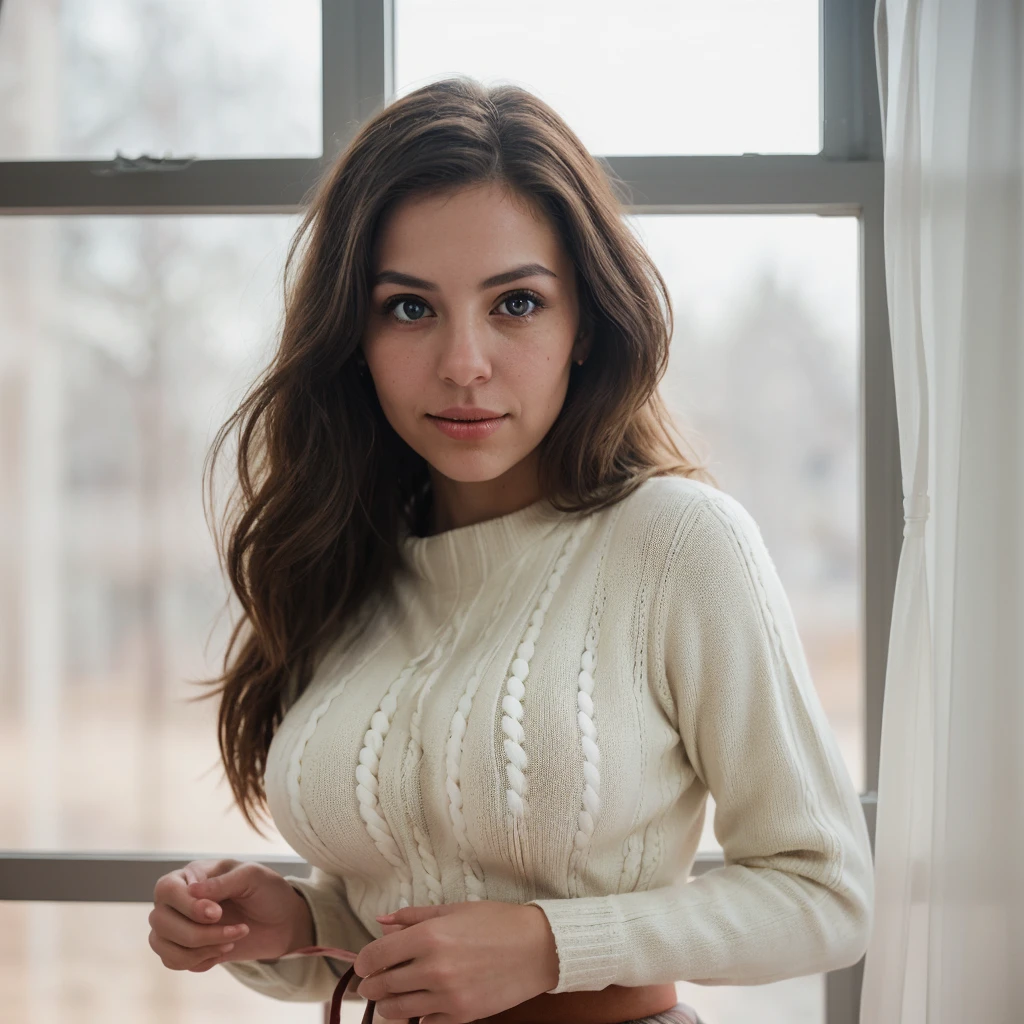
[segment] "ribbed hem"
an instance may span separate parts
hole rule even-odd
[[[541,899],[529,901],[528,905],[538,906],[546,915],[554,937],[559,960],[559,977],[557,986],[550,993],[599,990],[615,983],[626,952],[625,936],[618,910],[606,896],[569,899]]]

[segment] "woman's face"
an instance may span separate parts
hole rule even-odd
[[[442,477],[463,484],[481,483],[510,475],[504,482],[521,486],[532,454],[555,420],[565,399],[572,359],[586,356],[582,342],[573,347],[579,319],[574,267],[551,223],[522,200],[511,201],[499,186],[489,185],[467,188],[445,197],[413,197],[398,204],[380,226],[373,260],[371,306],[362,347],[383,411],[396,433]],[[464,421],[485,419],[475,425]]]

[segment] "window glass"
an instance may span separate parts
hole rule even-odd
[[[398,95],[451,73],[466,73],[489,84],[501,80],[524,86],[552,105],[566,119],[592,154],[631,155],[775,153],[816,153],[820,151],[818,0],[716,0],[715,4],[700,0],[521,0],[514,4],[481,3],[477,0],[395,0],[395,76]]]
[[[864,717],[863,712],[860,442],[858,271],[858,220],[853,217],[730,215],[645,215],[629,219],[665,278],[673,304],[674,330],[669,366],[660,388],[679,425],[724,490],[739,498],[757,522],[792,606],[814,684],[855,785],[864,790]],[[711,799],[701,848],[719,849],[713,833]]]
[[[822,1024],[826,1023],[826,1004],[825,975],[818,974],[795,978],[764,985],[742,986],[707,986],[681,982],[676,984],[678,1000],[688,1004],[698,1011],[704,1024]]]
[[[200,973],[167,968],[149,944],[151,903],[62,903],[0,901],[0,940],[2,944],[0,993],[5,1021],[38,1024],[109,1024],[132,1021],[159,1021],[163,1024],[223,1024],[230,1021],[244,1021],[248,1024],[323,1024],[325,1004],[315,1002],[306,1004],[274,1000],[247,987],[219,966]],[[358,1018],[342,1014],[344,1024],[357,1024]]]
[[[125,156],[180,157],[319,156],[322,150],[321,0],[216,0],[150,0],[144,4],[135,0],[5,0],[0,21],[0,159],[113,159],[118,150]]]
[[[0,221],[0,517],[0,735],[0,777],[22,779],[20,785],[0,787],[0,847],[11,849],[292,852],[280,837],[268,844],[245,823],[224,780],[216,740],[216,699],[194,700],[211,689],[191,682],[218,675],[230,625],[239,612],[233,599],[230,611],[202,505],[202,468],[210,441],[269,356],[281,315],[283,259],[298,216],[15,217]],[[232,463],[230,443],[221,467],[222,495]]]

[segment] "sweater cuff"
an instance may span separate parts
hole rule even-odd
[[[554,937],[559,960],[559,977],[557,986],[548,991],[553,994],[562,992],[600,990],[614,983],[626,953],[625,936],[618,908],[606,897],[531,900],[526,905],[538,906],[545,914]]]
[[[304,898],[310,910],[313,923],[313,945],[352,949],[354,916],[346,904],[339,901],[325,899],[322,888],[310,879],[297,876],[284,876],[286,881]],[[353,951],[358,952],[361,945]],[[363,928],[360,922],[358,928]]]

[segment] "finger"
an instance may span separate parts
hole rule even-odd
[[[426,979],[422,966],[416,961],[381,971],[364,979],[357,987],[357,994],[366,999],[378,1000],[415,992],[423,992],[426,988]]]
[[[405,927],[379,939],[375,939],[361,949],[354,963],[355,973],[363,978],[414,959],[423,949],[423,941],[418,929],[411,927]]]
[[[230,960],[230,955],[226,954],[219,957],[209,959],[187,970],[195,973],[202,973],[207,971],[218,964]]]
[[[157,934],[181,946],[193,949],[238,940],[245,937],[250,930],[245,923],[227,923],[201,924],[197,923],[167,904],[159,904],[149,913],[149,923]]]
[[[213,901],[218,904],[226,899],[242,899],[252,894],[260,874],[259,866],[253,862],[235,862],[236,866],[218,874],[209,876],[187,885],[187,893],[192,899]]]
[[[382,924],[400,923],[405,925],[409,925],[454,912],[454,904],[441,904],[404,907],[385,915],[379,915],[376,919]]]
[[[239,864],[237,860],[226,858],[208,859],[191,862],[182,869],[183,876],[188,884],[205,879],[212,876],[220,874]]]
[[[213,875],[219,874],[242,862],[227,858],[211,858],[190,862],[182,867],[163,876],[157,881],[154,893],[154,898],[160,894],[156,890],[168,890],[180,888],[180,882],[184,881],[186,886],[194,881],[204,879]]]
[[[189,885],[204,881],[211,872],[223,870],[227,865],[236,865],[241,862],[230,860],[214,860],[192,862],[184,868],[169,873],[158,880],[154,889],[154,901],[155,905],[166,904],[192,920],[206,923],[219,921],[223,910],[216,901],[209,898],[200,898],[189,893]]]
[[[423,1019],[424,1015],[439,1011],[443,1008],[438,994],[425,990],[412,991],[377,1002],[376,1007],[377,1014],[383,1018],[406,1020],[410,1018],[418,1018]],[[450,1016],[436,1019],[452,1021]]]
[[[166,967],[175,970],[186,970],[210,959],[221,957],[230,952],[234,944],[224,944],[194,948],[181,946],[151,931],[149,938],[150,947],[156,952]]]

